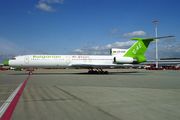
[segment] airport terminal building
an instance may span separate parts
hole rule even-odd
[[[163,66],[180,66],[180,58],[160,58],[160,60],[158,60],[158,66],[162,67]],[[148,60],[145,62],[140,64],[143,65],[154,65],[155,67],[156,63],[156,60]]]

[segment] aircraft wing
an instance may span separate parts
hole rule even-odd
[[[69,67],[73,67],[77,68],[75,67],[80,68],[105,68],[118,67],[131,67],[135,65],[131,64],[124,64],[120,65],[112,64],[85,64],[78,63],[74,64],[70,64]]]

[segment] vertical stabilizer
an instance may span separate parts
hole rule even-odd
[[[147,38],[130,38],[133,40],[137,40],[137,41],[126,53],[123,57],[131,57],[137,59],[137,63],[145,62],[147,60],[144,56],[145,53],[148,47],[150,42],[152,41],[156,41],[154,40],[158,39],[171,37],[175,37],[173,36],[167,36],[163,37],[149,38],[145,39]]]

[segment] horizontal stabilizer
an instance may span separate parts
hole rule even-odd
[[[140,40],[138,39],[144,40],[148,40],[152,41],[156,39],[166,38],[173,37],[175,37],[171,35],[171,36],[158,37],[152,38],[131,38],[131,40]]]

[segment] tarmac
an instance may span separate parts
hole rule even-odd
[[[27,120],[41,120],[39,119],[48,120],[52,119],[55,120],[180,120],[180,70],[167,70],[153,71],[141,69],[108,69],[109,73],[108,75],[102,74],[87,74],[87,69],[60,69],[54,70],[36,70],[30,76],[18,102],[11,117],[12,120],[26,119]],[[18,86],[26,80],[29,75],[27,71],[13,71],[0,71],[0,106],[2,106],[8,98]]]

